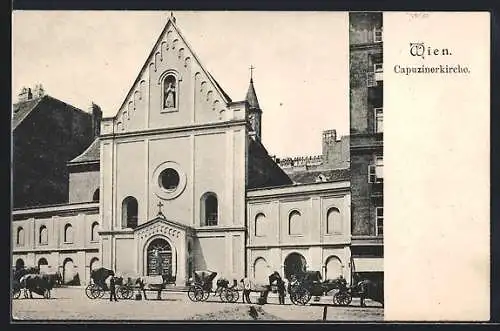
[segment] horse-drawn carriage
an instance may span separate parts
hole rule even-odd
[[[320,271],[308,271],[303,273],[292,275],[292,280],[288,289],[291,302],[296,305],[306,305],[311,299],[311,297],[318,297],[326,295],[333,290],[338,290],[333,293],[332,300],[335,305],[348,306],[352,301],[353,297],[359,297],[363,306],[365,297],[383,304],[383,284],[365,279],[356,281],[350,286],[347,285],[347,281],[342,277],[332,280],[328,280],[322,281]]]
[[[233,303],[238,301],[239,293],[235,285],[229,286],[229,282],[225,279],[218,279],[216,289],[212,292],[213,282],[218,273],[206,270],[194,271],[194,279],[192,280],[188,290],[188,296],[190,300],[195,302],[208,300],[209,296],[213,293],[214,296],[219,296],[222,301]]]
[[[86,287],[85,292],[88,298],[93,299],[98,299],[103,297],[106,292],[110,291],[109,283],[111,277],[115,277],[114,271],[106,268],[101,267],[97,269],[92,270],[90,278],[91,279],[90,284]],[[133,295],[126,286],[123,286],[123,279],[119,277],[115,280],[116,291],[117,297],[123,299],[130,297]]]

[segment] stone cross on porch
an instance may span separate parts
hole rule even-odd
[[[163,213],[162,214],[162,209],[161,209],[163,205],[163,204],[160,200],[157,205],[159,209],[158,210],[158,214],[156,215],[165,217]]]

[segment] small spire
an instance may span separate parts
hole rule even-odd
[[[170,12],[170,17],[173,22],[176,23],[176,18],[174,16],[173,12]]]
[[[253,71],[256,67],[250,66],[250,74],[251,72],[250,84],[246,95],[246,99],[245,99],[249,104],[251,108],[255,108],[260,109],[260,107],[258,101],[253,83]]]

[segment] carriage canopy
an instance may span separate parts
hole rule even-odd
[[[208,270],[196,270],[198,271],[194,271],[195,281],[196,283],[203,284],[210,283],[214,280],[217,275],[217,272],[213,272]]]
[[[304,282],[311,283],[320,282],[322,281],[322,277],[320,271],[304,271],[306,272],[299,273],[295,275],[300,282]]]

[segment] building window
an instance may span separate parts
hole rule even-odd
[[[255,236],[257,237],[261,237],[265,236],[265,222],[266,218],[264,214],[263,213],[259,213],[255,218]]]
[[[39,244],[44,245],[48,244],[48,231],[46,227],[47,226],[42,225],[39,230]]]
[[[19,246],[24,246],[24,236],[25,238],[24,229],[22,227],[18,227],[17,229],[16,244]]]
[[[326,230],[327,234],[341,234],[342,232],[342,222],[340,213],[339,209],[335,208],[330,208],[327,213],[327,225]]]
[[[301,235],[302,233],[302,216],[300,212],[296,210],[293,210],[289,215],[289,235]]]
[[[122,203],[122,227],[125,228],[136,228],[138,224],[138,203],[137,201],[134,197],[130,196],[126,198],[125,198]]]
[[[98,239],[98,226],[99,226],[98,222],[94,222],[92,225],[91,230],[91,241],[97,241]]]
[[[66,224],[64,228],[64,242],[67,243],[73,243],[73,228],[71,224]]]
[[[98,202],[99,200],[99,195],[100,193],[99,188],[95,190],[93,195],[92,200],[94,202]]]
[[[176,108],[177,98],[176,99],[177,93],[177,82],[176,77],[172,74],[167,74],[164,79],[163,82],[163,108],[168,110]]]
[[[380,133],[383,132],[383,108],[374,108],[375,120],[375,131],[376,133]]]
[[[160,173],[159,178],[159,183],[162,188],[168,191],[174,191],[178,186],[180,181],[180,177],[177,171],[171,168],[167,168]]]
[[[47,259],[46,259],[42,257],[42,258],[39,259],[38,264],[37,263],[39,270],[41,266],[48,266],[48,262]]]
[[[202,196],[201,201],[201,212],[202,226],[218,226],[218,202],[216,194],[211,192],[207,192]]]
[[[378,236],[382,236],[383,234],[383,218],[384,220],[383,213],[383,207],[376,207],[376,235]]]
[[[383,72],[383,63],[375,63],[373,64],[374,70],[375,73],[379,73]]]
[[[374,31],[374,42],[378,43],[383,41],[383,29],[381,28],[375,28]]]
[[[368,168],[368,174],[369,178],[368,179],[369,183],[382,183],[383,181],[383,157],[378,155],[375,159],[374,164],[369,165]]]

